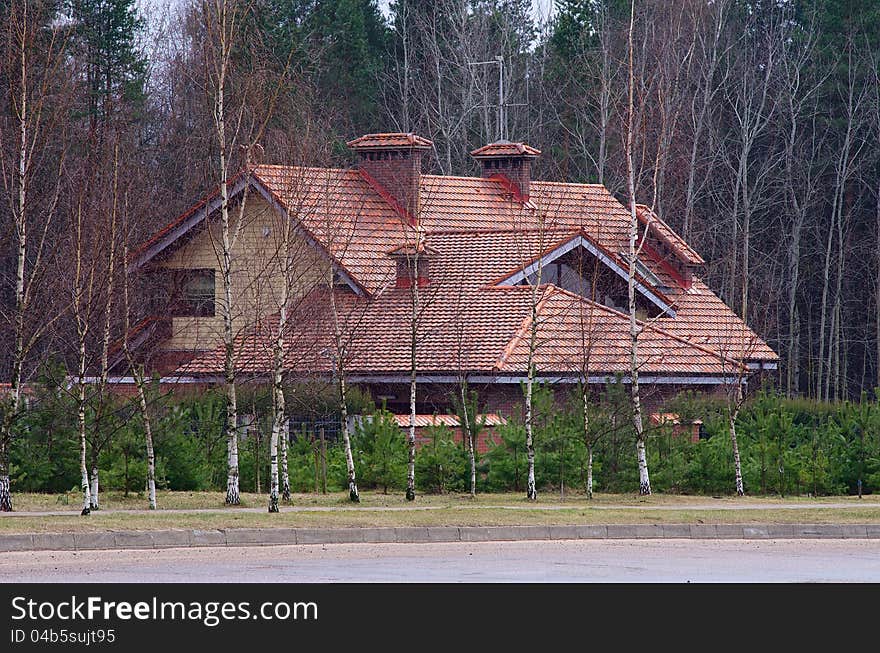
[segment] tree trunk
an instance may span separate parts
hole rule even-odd
[[[533,390],[535,371],[534,359],[537,348],[538,310],[538,293],[542,280],[542,267],[540,258],[536,275],[536,282],[531,288],[530,324],[529,328],[530,334],[527,361],[526,408],[525,422],[527,459],[528,466],[526,495],[528,500],[536,501],[538,496],[536,487],[534,435],[533,428]]]
[[[144,425],[147,457],[147,482],[149,510],[157,510],[156,488],[155,477],[155,456],[153,442],[151,423],[147,407],[146,399],[143,386],[143,373],[139,372],[137,382],[141,414]]]
[[[12,512],[12,498],[10,490],[10,479],[8,471],[5,467],[0,467],[0,512]],[[6,451],[0,451],[0,456],[6,457]]]
[[[279,512],[279,481],[278,458],[278,450],[279,432],[274,423],[270,439],[270,491],[268,512],[273,513]]]
[[[588,385],[586,381],[587,376],[585,373],[585,380],[582,386],[581,393],[583,416],[583,436],[585,445],[587,448],[588,456],[586,489],[588,498],[592,500],[593,486],[593,443],[589,431],[588,398]]]
[[[97,457],[95,454],[91,466],[91,476],[90,481],[91,485],[90,492],[90,510],[99,510],[98,492],[99,490],[99,471],[97,461]]]
[[[227,505],[240,505],[237,417],[236,379],[234,355],[233,306],[231,270],[232,261],[229,210],[228,165],[225,114],[225,84],[230,46],[228,33],[229,23],[227,2],[218,2],[217,13],[219,59],[216,63],[216,89],[213,109],[218,149],[217,170],[219,174],[221,231],[222,245],[220,262],[223,286],[224,377],[226,388],[227,492],[225,501]]]
[[[14,215],[17,243],[16,262],[15,309],[15,343],[12,362],[11,393],[12,400],[0,423],[0,485],[0,512],[11,512],[13,508],[10,479],[10,452],[13,433],[13,423],[18,417],[21,399],[21,385],[24,354],[24,322],[26,305],[25,280],[25,268],[27,260],[27,201],[28,179],[27,169],[28,153],[28,124],[29,118],[27,73],[28,61],[25,37],[27,33],[27,3],[23,3],[23,23],[19,30],[21,39],[17,44],[20,48],[19,56],[20,70],[20,92],[18,113],[19,131],[17,178],[18,192],[17,210]]]
[[[82,515],[89,515],[91,510],[90,484],[87,463],[86,430],[86,413],[85,382],[84,378],[85,374],[84,365],[85,358],[84,343],[80,343],[80,373],[78,383],[77,403],[78,407],[77,416],[77,423],[79,439],[80,455],[81,488],[83,500]]]
[[[270,440],[270,491],[268,512],[273,513],[279,512],[278,500],[279,496],[279,484],[278,451],[279,438],[283,437],[284,426],[286,421],[285,400],[283,389],[284,351],[284,333],[287,318],[288,276],[285,264],[285,277],[282,289],[282,296],[279,309],[279,317],[278,328],[273,348],[273,419]],[[283,255],[287,258],[288,232],[284,229]]]
[[[631,5],[631,13],[628,38],[629,61],[628,114],[626,134],[626,152],[627,177],[630,211],[628,266],[628,311],[629,315],[631,398],[633,421],[637,439],[636,445],[639,474],[639,495],[651,495],[651,490],[646,455],[646,446],[639,389],[638,339],[641,331],[636,318],[635,276],[636,272],[637,250],[636,244],[639,231],[636,209],[635,176],[633,156],[634,105],[633,37],[634,21],[634,1]]]
[[[347,469],[350,501],[358,503],[360,501],[358,488],[356,481],[356,472],[354,464],[348,420],[346,390],[346,386],[344,374],[341,364],[339,370],[339,381],[340,401],[341,423],[344,445]]]
[[[592,445],[588,445],[588,453],[587,476],[587,493],[588,499],[593,499],[593,449]]]
[[[289,476],[288,459],[289,427],[289,422],[285,421],[282,428],[280,445],[281,455],[281,498],[286,502],[290,502],[291,498],[291,492]]]
[[[235,385],[234,380],[231,382],[227,381],[227,422],[226,429],[227,451],[227,490],[225,502],[228,505],[240,505],[239,476],[238,443],[237,418]]]
[[[525,422],[526,438],[527,460],[528,465],[527,478],[527,499],[534,501],[537,500],[537,496],[535,472],[535,452],[533,438],[533,408],[532,401],[533,389],[534,367],[529,360],[529,366],[527,378],[526,395],[526,409]]]
[[[411,266],[412,281],[411,285],[410,364],[410,421],[408,433],[408,465],[406,495],[406,499],[410,501],[415,500],[415,443],[417,383],[417,338],[419,303],[418,282],[418,248],[420,244],[417,239],[415,248],[416,252],[408,262]]]
[[[472,498],[476,496],[476,478],[475,445],[471,428],[471,420],[468,413],[467,394],[467,383],[463,379],[460,385],[460,396],[462,404],[462,415],[463,419],[462,428],[462,435],[465,440],[470,469],[470,494]]]
[[[407,476],[406,499],[410,501],[415,500],[415,434],[416,412],[416,388],[417,390],[415,362],[413,362],[410,381],[410,422],[408,432],[408,467]],[[415,358],[415,341],[413,338],[412,353],[413,360]]]
[[[283,388],[281,383],[282,377],[278,363],[281,349],[276,341],[275,369],[273,379],[273,405],[274,409],[272,429],[270,439],[270,486],[268,512],[273,513],[279,512],[279,482],[278,451],[279,439],[284,437],[283,433],[285,420],[284,400]],[[282,329],[279,328],[279,336]]]
[[[742,398],[742,389],[737,380],[737,387],[735,391],[734,405],[729,408],[728,414],[729,430],[734,458],[735,478],[735,491],[738,496],[744,496],[744,491],[740,454],[738,446],[736,427],[736,422]]]

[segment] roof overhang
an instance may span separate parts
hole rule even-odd
[[[740,375],[701,375],[680,376],[664,374],[655,375],[639,374],[639,383],[649,385],[683,385],[710,386],[745,384],[748,378]],[[412,381],[409,374],[383,374],[349,374],[346,378],[348,383],[406,385]],[[494,375],[479,373],[466,374],[468,383],[484,384],[517,385],[527,381],[527,375],[519,374]],[[221,375],[205,375],[165,376],[160,379],[160,383],[169,385],[214,384],[221,384],[225,381]],[[571,385],[581,383],[585,380],[582,375],[558,373],[534,376],[533,381],[540,383]],[[420,384],[459,384],[462,378],[456,374],[418,374],[415,381]],[[591,385],[602,385],[618,382],[625,384],[631,384],[631,377],[611,374],[598,374],[587,377],[586,382]],[[108,378],[108,383],[125,385],[134,383],[134,378],[129,376]],[[254,382],[272,382],[269,376],[252,375],[241,379],[243,383]],[[332,375],[320,374],[318,375],[303,375],[313,380],[332,381]],[[85,377],[84,383],[97,383],[100,379],[96,377]],[[77,377],[68,377],[73,383]]]

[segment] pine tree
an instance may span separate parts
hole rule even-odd
[[[76,49],[83,58],[88,89],[87,108],[91,130],[98,130],[112,119],[119,107],[125,105],[136,108],[142,106],[145,96],[146,60],[139,51],[137,42],[145,27],[144,21],[138,14],[135,0],[70,0],[69,11],[75,26]]]

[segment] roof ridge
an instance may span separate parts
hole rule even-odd
[[[575,227],[541,228],[538,227],[525,229],[521,228],[501,227],[495,228],[486,228],[482,229],[474,228],[450,229],[426,230],[426,234],[431,235],[457,235],[472,234],[485,235],[507,233],[521,234],[542,233],[572,233],[580,230]]]

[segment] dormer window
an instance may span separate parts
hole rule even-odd
[[[395,260],[396,268],[396,288],[412,288],[414,281],[420,287],[427,286],[430,281],[430,259],[437,252],[421,243],[419,246],[405,245],[396,248],[387,253]]]

